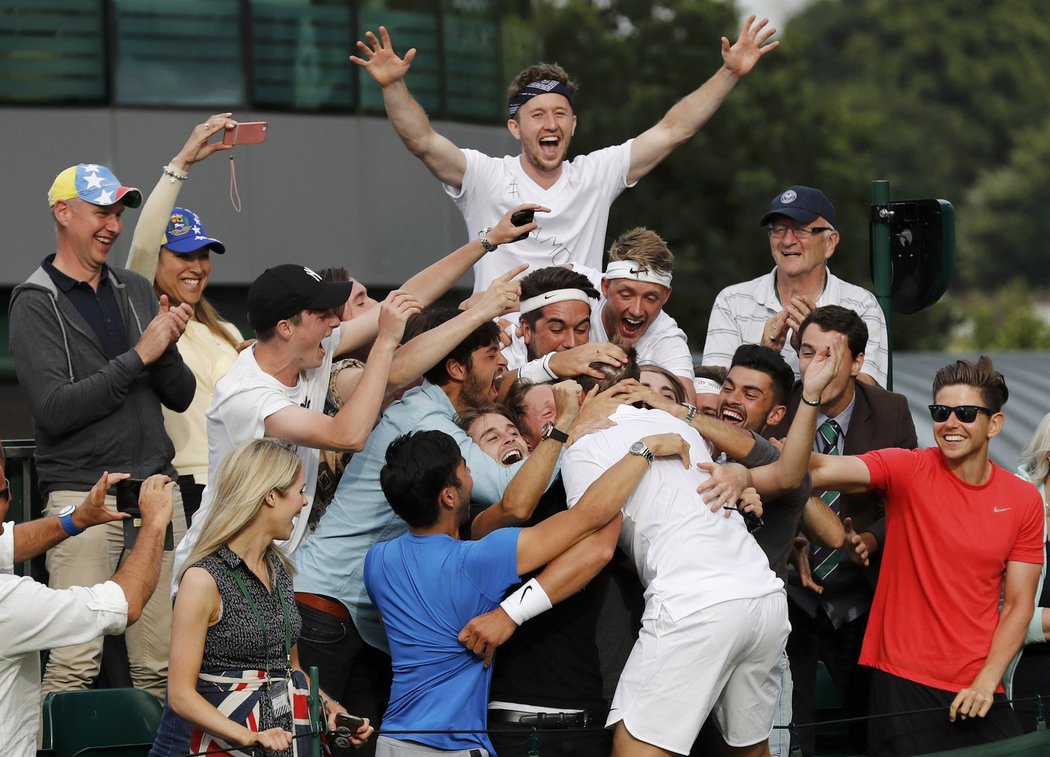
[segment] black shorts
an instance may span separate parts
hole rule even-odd
[[[870,721],[868,729],[868,753],[870,757],[926,754],[977,745],[1022,735],[1020,724],[1003,694],[996,694],[994,703],[986,717],[948,720],[948,710],[957,693],[923,685],[874,669],[871,680],[870,711],[871,716],[884,715]],[[941,708],[935,711],[904,715],[893,714],[929,709]]]

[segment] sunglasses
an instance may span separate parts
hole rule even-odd
[[[975,421],[978,413],[983,413],[989,416],[994,415],[990,409],[980,406],[972,405],[950,406],[938,404],[930,404],[929,408],[933,421],[938,422],[946,422],[953,412],[960,422],[968,424]]]

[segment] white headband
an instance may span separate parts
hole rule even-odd
[[[643,282],[654,283],[669,288],[671,287],[672,277],[670,273],[665,274],[642,267],[638,263],[628,260],[610,262],[603,277],[607,280],[627,278]]]
[[[698,378],[693,378],[694,389],[696,394],[719,394],[721,390],[721,384],[709,378]]]
[[[591,299],[582,289],[568,288],[545,292],[520,302],[519,311],[521,315],[541,308],[547,305],[564,301],[581,301],[591,306]]]

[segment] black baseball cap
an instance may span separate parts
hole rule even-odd
[[[794,185],[772,199],[768,212],[761,218],[760,225],[764,226],[770,223],[775,216],[780,215],[786,216],[803,223],[810,223],[819,217],[823,217],[833,227],[837,227],[837,219],[834,207],[828,198],[819,189],[798,185]]]
[[[256,332],[262,332],[272,328],[280,321],[288,318],[303,310],[332,310],[342,307],[350,296],[352,282],[325,282],[319,274],[307,267],[294,264],[284,264],[266,270],[250,285],[247,298],[249,323]]]

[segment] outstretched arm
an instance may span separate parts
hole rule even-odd
[[[658,123],[636,138],[632,145],[630,167],[627,180],[630,184],[643,177],[664,159],[672,150],[692,137],[717,110],[738,81],[752,69],[761,57],[780,45],[777,41],[765,43],[776,32],[775,28],[765,28],[769,19],[756,20],[756,15],[751,15],[746,19],[736,42],[731,46],[727,38],[721,37],[723,64],[717,72],[700,87],[675,104]]]
[[[65,540],[69,535],[64,529],[58,516],[50,516],[15,525],[13,531],[14,554],[13,563],[25,561],[42,554],[52,547]],[[71,517],[74,525],[82,531],[93,526],[131,517],[127,514],[113,511],[106,507],[105,498],[107,489],[128,478],[130,474],[104,472],[85,498],[83,503],[74,511]]]
[[[466,168],[466,159],[457,146],[433,129],[425,112],[409,91],[404,79],[417,52],[415,48],[408,50],[402,58],[395,54],[387,27],[380,26],[378,39],[372,31],[366,32],[367,43],[359,40],[356,46],[365,57],[349,56],[352,62],[364,68],[382,89],[387,115],[395,131],[410,152],[422,161],[428,170],[440,181],[459,190]]]
[[[217,151],[232,149],[232,145],[224,145],[221,139],[216,142],[209,142],[210,138],[221,131],[236,126],[237,122],[231,119],[231,112],[213,114],[206,121],[195,126],[185,144],[165,168],[182,174],[183,180],[164,172],[154,189],[146,200],[139,214],[126,267],[140,274],[152,282],[155,277],[158,260],[158,253],[170,216],[190,167]]]

